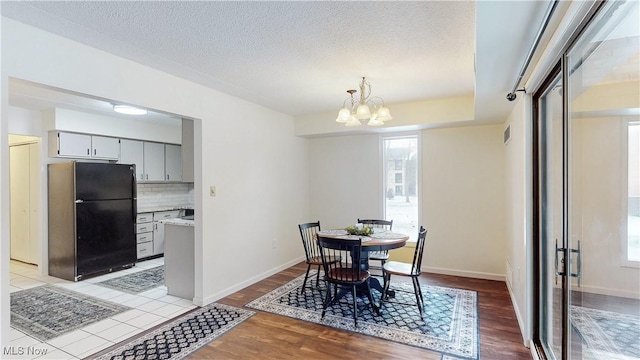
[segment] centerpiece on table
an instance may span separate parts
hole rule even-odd
[[[350,226],[344,229],[351,235],[362,235],[367,236],[373,234],[374,232],[373,228],[368,226],[364,226],[363,224],[356,224]]]

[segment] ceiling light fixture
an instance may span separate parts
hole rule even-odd
[[[382,126],[384,122],[392,120],[389,109],[385,105],[383,99],[377,96],[371,97],[371,85],[363,76],[360,85],[360,97],[359,101],[354,99],[353,95],[358,90],[346,90],[350,94],[350,98],[345,99],[336,119],[336,122],[345,124],[345,126],[361,126],[361,120],[368,120],[367,125],[374,126]]]
[[[113,105],[113,110],[116,112],[124,114],[133,115],[143,115],[147,114],[147,110],[138,108],[132,106],[124,105]]]

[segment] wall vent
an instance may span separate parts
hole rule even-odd
[[[510,124],[509,124],[504,131],[503,136],[503,143],[506,145],[510,140],[511,139]]]

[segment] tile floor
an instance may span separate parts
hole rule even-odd
[[[4,359],[81,359],[144,331],[196,307],[191,301],[168,295],[166,287],[162,286],[136,295],[130,294],[96,285],[95,283],[108,279],[147,269],[164,264],[164,257],[138,263],[132,268],[76,282],[72,282],[45,275],[40,275],[37,267],[14,261],[10,263],[11,292],[43,285],[48,283],[85,294],[131,307],[132,309],[107,319],[43,342],[29,336],[11,327],[10,343],[9,350],[5,347],[0,357]]]

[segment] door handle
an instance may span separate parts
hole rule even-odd
[[[555,281],[557,285],[558,276],[567,276],[567,263],[565,260],[565,253],[568,249],[568,259],[569,263],[568,270],[569,268],[568,275],[571,277],[577,278],[578,286],[579,288],[581,285],[581,243],[578,239],[577,245],[577,249],[558,248],[558,241],[556,238],[555,251]],[[573,255],[576,254],[575,264],[576,262],[577,272],[572,272]],[[560,265],[563,269],[559,270]]]

